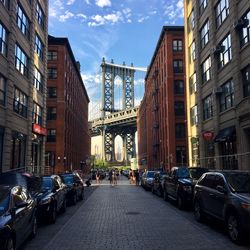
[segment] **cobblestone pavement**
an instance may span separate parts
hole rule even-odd
[[[108,182],[104,180],[66,223],[60,227],[60,230],[49,235],[47,242],[43,246],[45,250],[53,250],[58,249],[62,250],[105,249],[123,250],[128,249],[134,250],[139,249],[149,249],[186,250],[190,249],[204,250],[249,249],[250,246],[248,242],[242,246],[236,246],[230,241],[223,228],[220,224],[201,224],[195,221],[191,211],[179,211],[173,204],[168,203],[137,186],[130,185],[127,179],[123,177],[119,182],[117,186],[110,186]]]

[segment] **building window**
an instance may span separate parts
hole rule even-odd
[[[173,69],[174,73],[183,73],[183,61],[181,60],[174,60],[173,63]]]
[[[5,106],[6,90],[6,82],[5,78],[0,75],[0,105],[1,105]]]
[[[192,163],[195,167],[196,164],[196,167],[199,163],[199,139],[197,137],[193,137],[191,138],[191,142],[192,158]]]
[[[241,47],[242,47],[246,44],[250,42],[250,11],[248,11],[248,13],[243,17],[244,21],[245,19],[248,20],[248,24],[247,26],[242,28],[240,31],[240,43]]]
[[[47,110],[47,120],[56,120],[57,116],[56,109],[56,107],[48,107]]]
[[[57,59],[57,51],[48,51],[47,57],[48,61],[56,61]]]
[[[189,32],[194,29],[194,25],[195,27],[194,23],[195,25],[194,20],[194,10],[192,10],[188,18],[188,28]]]
[[[37,68],[35,66],[34,71],[34,87],[38,90],[42,92],[43,92],[43,78],[41,74]]]
[[[221,112],[227,110],[229,108],[234,106],[234,85],[232,80],[231,80],[229,81],[221,86],[221,88],[220,86],[222,94],[221,92],[220,97],[220,110]]]
[[[7,8],[9,8],[9,0],[1,0],[2,4]]]
[[[42,28],[44,29],[44,26],[45,16],[40,5],[37,3],[36,6],[36,11],[35,13],[37,21]]]
[[[26,136],[21,133],[17,132],[13,131],[15,132],[12,132],[12,141],[11,139],[12,145],[11,159],[10,166],[11,164],[11,169],[20,169],[25,167],[25,162],[26,144]]]
[[[47,88],[48,98],[56,98],[57,96],[57,91],[56,87],[49,87]]]
[[[7,32],[4,26],[0,23],[0,54],[4,55],[5,57],[7,54]]]
[[[190,60],[190,61],[194,61],[196,58],[196,49],[195,42],[194,40],[189,48]]]
[[[56,142],[56,130],[54,129],[48,129],[47,132],[47,142]]]
[[[181,80],[175,80],[174,83],[174,94],[177,95],[184,95],[184,82]]]
[[[29,38],[29,32],[30,26],[29,21],[27,16],[23,10],[20,5],[17,5],[17,12],[16,17],[17,17],[16,21],[19,28],[24,35]]]
[[[243,68],[242,73],[243,89],[243,96],[245,97],[250,96],[250,65],[248,65],[244,70]]]
[[[2,172],[2,164],[3,154],[4,140],[4,127],[1,127],[0,125],[0,175]]]
[[[48,68],[48,79],[56,79],[57,77],[57,69],[55,68]]]
[[[27,118],[27,112],[28,106],[27,95],[26,95],[21,91],[19,89],[15,88],[14,92],[13,109],[15,112],[24,117]]]
[[[229,33],[228,35],[219,45],[221,49],[221,51],[219,55],[219,68],[221,68],[225,65],[232,59],[231,42],[231,36]]]
[[[24,51],[16,44],[15,47],[15,66],[18,71],[23,75],[28,76],[28,58]]]
[[[40,106],[36,103],[34,101],[33,106],[32,119],[32,123],[36,124],[40,124],[38,125],[42,126],[42,110],[41,106]]]
[[[185,124],[183,123],[177,123],[175,126],[175,134],[177,139],[181,139],[185,138]]]
[[[176,51],[174,52],[178,51],[182,51],[183,49],[183,44],[182,40],[173,40],[173,51]]]
[[[200,31],[201,44],[201,48],[204,48],[205,46],[209,41],[209,20],[207,20],[205,24],[203,26]]]
[[[211,57],[209,57],[202,63],[201,68],[202,83],[205,83],[211,79]]]
[[[212,95],[210,95],[204,99],[203,102],[203,120],[206,120],[212,117],[213,115],[213,110]]]
[[[204,141],[204,149],[205,147],[204,151],[205,155],[204,160],[202,158],[201,163],[201,164],[205,166],[207,168],[214,169],[215,167],[215,162],[216,164],[215,160],[214,155],[215,157],[215,147],[213,139],[212,141]]]
[[[208,2],[208,0],[199,0],[199,3],[200,15],[202,14],[207,6]]]
[[[197,81],[196,72],[190,77],[189,82],[190,86],[190,90],[191,94],[196,92],[197,90]]]
[[[35,41],[35,51],[42,60],[43,60],[43,54],[44,46],[39,36],[36,34]]]
[[[220,26],[229,14],[229,1],[227,0],[220,0],[217,4],[215,8],[216,20],[217,29]]]
[[[184,103],[183,101],[176,101],[175,104],[175,115],[178,116],[184,116],[185,112],[185,108]]]
[[[197,125],[198,123],[198,110],[197,105],[196,105],[192,107],[191,110],[190,114],[191,120],[191,125],[194,126],[192,125]]]
[[[182,166],[186,165],[186,150],[184,146],[177,146],[176,149],[176,165]]]

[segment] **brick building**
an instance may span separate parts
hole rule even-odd
[[[184,13],[185,17],[186,71],[187,112],[189,147],[189,165],[202,165],[210,168],[237,169],[249,169],[250,153],[250,113],[249,109],[250,97],[250,21],[250,0],[245,0],[237,1],[221,0],[199,1],[194,0],[190,1],[185,1]]]
[[[48,38],[48,80],[47,84],[48,88],[47,95],[47,127],[46,160],[47,165],[52,167],[53,172],[57,173],[77,169],[86,169],[86,165],[90,157],[90,136],[88,126],[88,108],[89,98],[82,80],[80,72],[80,66],[79,62],[76,62],[71,48],[67,38],[57,38],[50,36]]]
[[[22,0],[16,1],[2,0],[0,3],[0,173],[12,170],[23,170],[38,173],[43,172],[46,129],[46,81],[47,63],[46,54],[47,50],[48,20],[48,0],[36,0],[32,1]]]
[[[139,144],[139,165],[143,164],[141,161],[146,156],[147,165],[148,169],[157,169],[161,168],[168,169],[174,166],[187,164],[187,159],[186,155],[187,147],[186,130],[185,93],[184,40],[184,27],[180,26],[164,26],[161,33],[158,43],[149,67],[145,80],[145,91],[144,100],[142,101],[138,116],[138,138],[143,138]],[[145,130],[139,130],[144,126]],[[146,121],[145,125],[140,123]],[[146,139],[142,137],[147,134]],[[144,113],[147,114],[144,119]]]

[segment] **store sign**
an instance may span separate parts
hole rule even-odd
[[[204,131],[202,135],[203,135],[204,140],[209,141],[213,139],[214,137],[214,132],[210,131],[205,131],[205,133]]]
[[[41,126],[37,124],[33,124],[33,132],[39,134],[46,136],[47,134],[47,129],[42,127]]]

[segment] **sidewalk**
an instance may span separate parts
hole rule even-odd
[[[78,210],[72,218],[61,229],[56,235],[52,236],[51,241],[43,248],[46,250],[53,250],[57,249],[64,250],[68,250],[115,249],[129,249],[133,250],[140,249],[159,249],[178,250],[189,249],[206,250],[247,249],[238,247],[231,243],[227,236],[212,230],[205,225],[200,224],[194,221],[193,216],[191,216],[192,219],[186,218],[184,214],[171,204],[168,203],[137,186],[129,184],[128,178],[122,177],[117,186],[110,186],[108,180],[104,180],[88,199]]]

